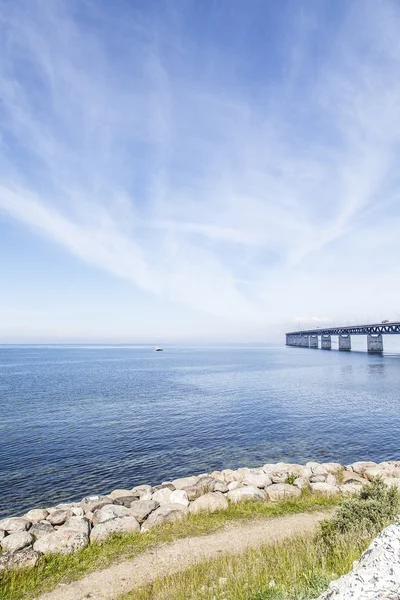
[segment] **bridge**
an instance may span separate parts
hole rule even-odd
[[[331,349],[331,335],[338,335],[339,350],[344,351],[351,351],[351,335],[367,335],[367,349],[369,353],[383,353],[383,335],[387,335],[400,334],[400,322],[383,322],[377,324],[321,328],[297,331],[286,333],[286,345],[291,346],[313,348]],[[319,344],[319,337],[321,341]]]

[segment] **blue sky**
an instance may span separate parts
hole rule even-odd
[[[0,0],[0,342],[82,341],[277,340],[298,321],[304,325],[399,318],[400,206],[399,202],[400,82],[400,4],[387,0],[310,0],[306,1],[176,0],[155,1]]]

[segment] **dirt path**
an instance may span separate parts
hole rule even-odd
[[[305,513],[276,518],[229,524],[223,529],[211,534],[197,537],[184,538],[168,544],[163,544],[132,559],[112,565],[102,570],[86,575],[80,580],[67,584],[61,584],[55,590],[40,597],[39,600],[110,600],[135,588],[151,582],[157,578],[183,570],[200,561],[217,557],[224,553],[239,554],[249,549],[276,542],[297,534],[313,532],[318,522],[330,516],[332,511]]]

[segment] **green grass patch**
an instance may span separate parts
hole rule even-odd
[[[36,596],[53,588],[60,583],[67,583],[77,579],[94,570],[105,567],[115,561],[131,558],[159,544],[190,536],[198,536],[213,532],[230,522],[253,519],[278,517],[284,515],[330,509],[339,503],[339,497],[325,497],[304,492],[300,498],[273,503],[263,502],[245,502],[238,504],[232,504],[225,510],[214,513],[203,512],[196,515],[190,515],[183,520],[156,528],[147,534],[116,535],[101,543],[90,544],[87,548],[71,555],[43,557],[38,566],[34,568],[0,573],[0,600],[19,600]]]

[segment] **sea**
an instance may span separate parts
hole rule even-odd
[[[400,351],[394,346],[382,355],[368,355],[358,339],[359,348],[346,352],[286,347],[282,345],[166,346],[162,353],[147,345],[0,346],[0,517],[18,515],[31,508],[48,506],[143,483],[155,484],[178,477],[225,468],[252,467],[280,461],[302,463],[312,460],[348,463],[358,460],[380,461],[400,458]]]

